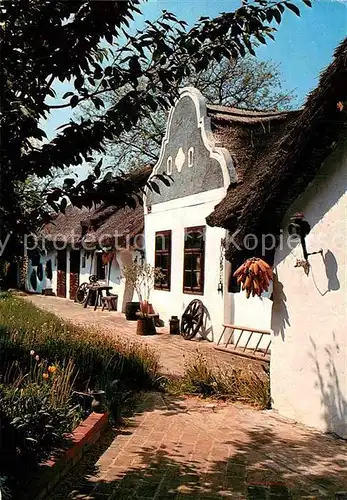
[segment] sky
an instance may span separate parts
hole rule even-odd
[[[297,17],[294,13],[286,11],[275,38],[275,42],[269,40],[266,46],[259,47],[256,51],[256,56],[263,60],[271,60],[279,65],[280,72],[283,88],[289,91],[293,90],[297,97],[293,103],[294,107],[299,107],[303,105],[307,94],[317,86],[320,72],[331,62],[334,50],[339,43],[347,36],[347,0],[333,1],[313,0],[313,7],[309,8],[302,2],[295,2],[301,9],[301,18]],[[163,9],[169,10],[192,26],[202,16],[214,17],[223,12],[234,10],[240,6],[240,0],[150,0],[143,4],[141,8],[143,16],[136,18],[134,29],[141,29],[145,19],[154,20],[159,17]],[[43,125],[49,140],[53,137],[58,126],[68,122],[71,116],[71,109],[64,109],[55,111]],[[70,90],[68,83],[56,85],[58,95]],[[58,97],[56,102],[61,102]],[[83,172],[86,167],[81,167]]]

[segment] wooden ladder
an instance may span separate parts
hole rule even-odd
[[[271,336],[272,331],[268,330],[262,330],[254,328],[229,324],[223,324],[223,330],[217,343],[215,349],[220,350],[227,351],[255,359],[264,359],[265,361],[269,361],[269,350],[271,343],[271,337],[269,342],[265,351],[259,347],[264,336],[268,335]],[[246,352],[247,347],[254,333],[260,335],[260,336],[255,348],[250,350],[253,352]],[[248,339],[243,347],[237,348],[244,333],[249,333]],[[226,343],[221,346],[221,341],[227,330],[232,330],[228,338]],[[235,343],[232,343],[231,341],[235,331],[241,331]]]

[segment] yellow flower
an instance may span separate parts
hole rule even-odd
[[[48,371],[51,373],[55,373],[57,368],[55,368],[57,367],[53,365],[48,367]]]
[[[47,373],[43,373],[43,377],[44,379],[48,379],[49,378],[49,374]]]

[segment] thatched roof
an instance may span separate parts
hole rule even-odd
[[[71,205],[66,208],[65,214],[61,213],[53,215],[51,222],[45,224],[41,229],[39,236],[49,242],[58,242],[77,245],[95,246],[102,243],[103,246],[123,245],[127,237],[130,241],[135,236],[143,231],[144,223],[144,218],[143,207],[138,202],[135,208],[120,206],[124,204],[122,199],[119,204],[112,204],[100,203],[98,206],[91,209],[85,208],[80,209]],[[147,181],[152,170],[152,166],[147,166],[137,172],[124,177],[124,190],[126,191],[126,183],[133,181],[135,186],[139,187],[143,187]]]
[[[275,111],[259,111],[247,110],[215,105],[207,105],[208,114],[211,119],[212,128],[215,138],[221,146],[227,148],[232,157],[237,174],[237,185],[239,186],[244,182],[248,182],[252,174],[256,169],[254,168],[262,159],[265,156],[275,148],[279,138],[283,136],[284,131],[289,124],[293,122],[301,111],[287,111],[283,112]]]
[[[289,114],[282,124],[268,139],[268,143],[258,149],[257,144],[241,154],[241,161],[236,151],[236,168],[240,173],[237,184],[231,185],[226,196],[216,207],[206,220],[209,225],[224,227],[233,232],[239,230],[234,239],[241,247],[245,235],[251,233],[258,234],[270,232],[277,234],[283,216],[289,207],[314,178],[323,161],[330,153],[346,127],[347,117],[347,110],[339,111],[337,103],[347,100],[347,39],[345,39],[335,51],[334,60],[321,76],[318,87],[309,96],[302,112]],[[233,155],[234,144],[233,140],[234,124],[229,127],[230,140],[229,149]],[[237,250],[233,247],[228,249],[226,257],[231,258]],[[279,117],[274,117],[276,122],[280,123]],[[217,115],[219,110],[213,110]]]
[[[80,209],[71,205],[66,208],[65,214],[61,213],[55,214],[52,216],[52,220],[44,225],[39,232],[39,236],[43,238],[47,241],[66,242],[70,244],[79,242],[82,236],[82,228],[81,221],[87,217],[92,212],[86,208]]]

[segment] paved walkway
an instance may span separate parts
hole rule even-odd
[[[52,500],[101,500],[132,499],[177,500],[185,498],[213,500],[224,498],[256,500],[305,499],[347,499],[347,442],[282,419],[274,411],[256,411],[241,405],[218,403],[190,397],[180,399],[170,398],[162,394],[145,394],[137,411],[120,432],[109,431],[102,440],[65,479],[48,498]],[[148,343],[159,351],[162,363],[167,372],[182,373],[185,353],[193,352],[197,346],[214,359],[216,363],[231,362],[230,355],[214,351],[208,342],[195,343],[164,334],[152,337],[136,337],[134,324],[126,321],[121,315],[106,312],[87,310],[67,300],[40,296],[30,296],[34,303],[78,324],[96,326],[112,335]]]
[[[259,412],[236,405],[210,403],[197,398],[170,399],[160,394],[147,394],[137,412],[117,435],[109,434],[101,444],[74,469],[50,496],[49,500],[97,500],[146,499],[163,500],[187,498],[213,500],[224,498],[257,500],[322,499],[334,499],[336,492],[347,491],[347,466],[346,443],[273,417],[272,412]]]
[[[217,365],[226,364],[238,367],[243,367],[251,365],[254,370],[261,370],[262,363],[228,353],[215,350],[213,343],[202,339],[198,340],[186,341],[180,336],[169,335],[167,328],[157,328],[158,335],[148,336],[136,336],[136,322],[126,320],[122,313],[113,311],[102,311],[99,307],[95,312],[92,307],[84,308],[80,305],[70,300],[54,297],[48,297],[40,295],[26,295],[26,299],[31,301],[36,305],[76,324],[95,328],[115,338],[149,344],[159,355],[162,372],[177,375],[183,374],[184,370],[185,359],[198,350],[208,357],[210,362]]]

